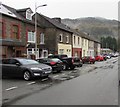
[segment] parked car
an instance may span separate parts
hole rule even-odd
[[[74,62],[72,57],[69,57],[65,54],[58,54],[54,55],[51,55],[47,57],[50,58],[56,58],[60,59],[63,63],[63,70],[69,69],[69,68],[73,70],[75,67]]]
[[[91,56],[85,56],[81,58],[83,59],[82,60],[83,64],[86,63],[94,64],[95,62],[95,58]]]
[[[83,63],[81,59],[77,57],[73,57],[74,65],[78,67],[82,67]]]
[[[2,65],[2,76],[6,76],[17,77],[21,77],[25,80],[30,80],[35,77],[37,76],[42,77],[48,77],[49,75],[52,71],[52,70],[51,66],[49,66],[45,64],[40,64],[40,63],[36,61],[31,59],[19,58],[8,58],[6,59],[2,59],[2,64],[0,64],[1,67]]]
[[[105,62],[107,59],[108,59],[106,55],[102,54],[101,57],[102,55]]]
[[[35,61],[38,61],[39,63],[43,63],[51,66],[52,67],[52,71],[55,72],[59,72],[63,70],[63,63],[60,59],[56,58],[40,58]]]
[[[103,54],[103,56],[104,56],[108,59],[112,58],[111,57],[111,55],[107,54]]]
[[[96,57],[95,55],[95,60],[98,61],[104,61],[104,57],[101,55],[97,55]]]

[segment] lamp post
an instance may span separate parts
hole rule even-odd
[[[47,6],[47,4],[36,6],[36,3],[35,5],[35,56],[37,59],[37,17],[36,12],[39,7]]]

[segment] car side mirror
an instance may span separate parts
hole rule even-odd
[[[16,66],[20,66],[20,63],[16,63]]]

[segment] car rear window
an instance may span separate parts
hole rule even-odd
[[[61,60],[56,58],[52,58],[54,59],[51,59],[51,61],[57,62],[61,62]]]

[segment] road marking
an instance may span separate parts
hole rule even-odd
[[[52,77],[55,78],[59,76],[60,75],[57,75],[55,76]]]
[[[37,83],[35,81],[33,82],[27,83],[27,85],[31,85]]]
[[[67,74],[62,74],[63,76]]]
[[[12,87],[5,90],[8,91],[18,88],[16,85],[15,87]]]
[[[71,71],[68,73],[71,74],[73,72]]]
[[[74,78],[76,76],[70,76],[70,78]]]
[[[49,79],[47,78],[43,79],[40,81],[45,81]]]

